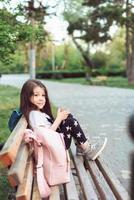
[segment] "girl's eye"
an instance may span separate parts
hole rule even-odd
[[[41,96],[45,97],[45,94],[40,95],[38,94],[34,94],[35,97]]]

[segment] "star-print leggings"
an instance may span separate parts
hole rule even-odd
[[[70,149],[69,148],[71,144],[72,138],[73,137],[78,144],[84,143],[88,140],[87,139],[84,133],[77,120],[76,120],[70,113],[66,120],[63,121],[60,126],[58,130],[56,131],[63,133],[64,137],[65,145],[66,145],[66,149]]]

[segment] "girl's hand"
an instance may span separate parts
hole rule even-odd
[[[68,110],[62,109],[64,108],[59,108],[57,112],[57,118],[61,121],[65,120],[67,118],[70,113],[70,111]]]
[[[57,130],[57,129],[62,121],[66,119],[70,113],[70,111],[68,110],[62,109],[64,108],[59,108],[57,112],[57,116],[54,122],[51,127],[52,130]]]

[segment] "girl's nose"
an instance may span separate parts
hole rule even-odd
[[[44,100],[44,96],[40,96],[39,100],[40,98],[40,100]]]

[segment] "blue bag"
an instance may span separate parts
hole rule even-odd
[[[18,122],[22,115],[22,112],[18,109],[19,110],[14,110],[11,115],[8,122],[8,126],[10,130],[10,131],[14,131],[13,130]]]

